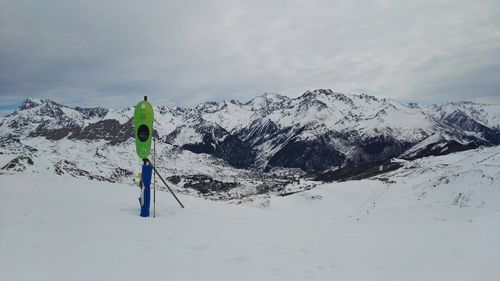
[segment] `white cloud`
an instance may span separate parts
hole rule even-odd
[[[296,97],[307,89],[326,88],[347,92],[362,92],[407,101],[411,100],[428,103],[450,100],[474,100],[498,95],[500,88],[500,7],[495,1],[381,1],[369,3],[365,1],[85,1],[0,1],[0,95],[3,100],[21,99],[28,96],[51,97],[61,102],[121,106],[145,95],[161,104],[190,105],[207,100],[234,99],[246,100],[263,92],[276,92]]]

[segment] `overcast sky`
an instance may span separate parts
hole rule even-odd
[[[27,97],[49,98],[68,105],[97,105],[119,107],[133,105],[145,94],[156,105],[190,106],[209,100],[237,99],[243,101],[266,92],[274,92],[294,97],[309,89],[326,88],[345,93],[363,93],[396,99],[402,102],[414,101],[425,104],[465,100],[500,103],[500,1],[349,1],[195,1],[135,0],[131,1],[75,0],[14,1],[0,0],[0,111],[8,111]]]

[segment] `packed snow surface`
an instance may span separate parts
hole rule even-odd
[[[64,176],[32,172],[6,174],[0,175],[0,280],[388,280],[500,280],[500,147],[488,148],[404,162],[404,167],[391,173],[367,180],[325,184],[311,190],[282,197],[260,196],[246,201],[216,202],[188,196],[178,195],[187,208],[181,209],[167,192],[157,192],[156,218],[139,218],[138,189],[125,184],[112,184]]]

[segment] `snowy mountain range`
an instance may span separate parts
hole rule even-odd
[[[295,99],[275,94],[264,94],[244,103],[238,101],[206,102],[192,108],[155,106],[155,133],[158,165],[179,189],[195,191],[206,196],[224,194],[230,198],[258,193],[281,190],[284,184],[306,174],[326,173],[341,168],[384,163],[394,158],[413,159],[500,144],[500,105],[467,102],[451,103],[421,107],[416,104],[405,105],[390,99],[379,99],[373,96],[345,94],[322,89],[306,92]],[[102,108],[72,108],[49,100],[27,99],[18,109],[0,120],[0,153],[5,160],[4,171],[25,170],[36,172],[49,171],[101,180],[130,182],[141,165],[134,153],[132,116],[133,107],[117,110]]]

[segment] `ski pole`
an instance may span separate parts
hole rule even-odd
[[[162,177],[159,173],[154,165],[153,166],[149,160],[147,161],[152,165],[154,172],[158,175],[161,180],[165,185],[182,208],[184,208],[184,206],[177,197],[173,191]]]
[[[153,191],[154,189],[153,196],[153,217],[155,217],[156,213],[156,206],[155,202],[156,196],[156,173],[154,174],[153,187]],[[156,163],[156,145],[155,138],[153,138],[153,158],[154,166]]]

